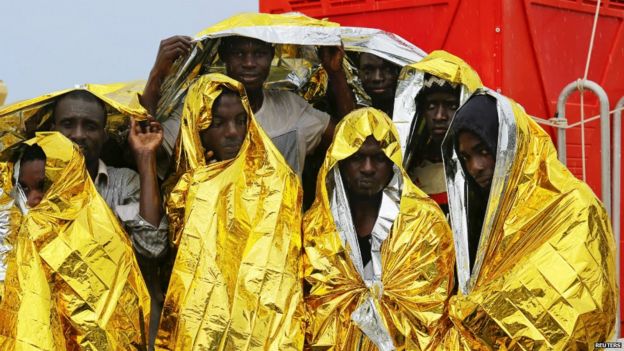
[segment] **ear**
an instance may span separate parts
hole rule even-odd
[[[275,55],[275,48],[272,44],[271,46],[271,61],[272,61]]]

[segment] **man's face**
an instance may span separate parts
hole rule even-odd
[[[228,39],[228,45],[225,49],[222,59],[226,67],[227,75],[236,80],[242,83],[247,91],[255,91],[263,88],[263,84],[269,74],[274,51],[270,45],[264,42],[254,39],[242,37],[237,37]]]
[[[463,131],[459,133],[458,142],[459,154],[467,171],[482,189],[489,191],[493,176],[495,165],[495,158],[490,151],[483,140],[474,133],[467,131]]]
[[[393,163],[384,153],[379,143],[370,135],[365,141],[357,152],[339,163],[341,174],[347,188],[350,194],[362,197],[371,197],[381,192],[390,181],[393,175]]]
[[[67,98],[61,98],[57,103],[54,112],[54,122],[51,129],[59,132],[79,146],[85,158],[87,164],[95,162],[99,159],[103,146],[107,140],[107,134],[105,129],[106,121],[106,111],[101,105],[94,101],[85,101],[77,99]]]
[[[238,95],[232,94],[222,94],[213,106],[213,118],[210,126],[206,129],[200,131],[200,136],[203,147],[208,151],[212,151],[216,160],[219,161],[228,160],[236,157],[241,147],[247,132],[247,114]]]
[[[45,192],[44,186],[45,182],[45,160],[30,160],[25,162],[22,162],[20,167],[18,181],[26,196],[27,200],[27,205],[31,208],[37,206],[41,201]]]
[[[395,90],[397,85],[397,81],[399,73],[399,67],[387,61],[372,54],[362,53],[360,56],[358,71],[359,71],[359,77],[362,82],[363,87],[367,94],[374,100],[382,100],[394,99]]]
[[[459,106],[459,100],[454,94],[443,92],[436,92],[428,95],[424,98],[423,111],[425,118],[428,131],[433,141],[440,144],[445,136],[452,118]]]

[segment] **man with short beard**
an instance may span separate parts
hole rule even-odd
[[[450,229],[439,207],[410,181],[402,166],[401,150],[397,131],[389,117],[382,112],[372,108],[363,108],[352,112],[339,124],[319,175],[315,200],[310,210],[304,215],[304,278],[309,287],[306,299],[308,326],[306,334],[307,347],[313,348],[328,348],[340,350],[382,350],[399,349],[422,350],[439,337],[447,300],[451,294],[453,282],[453,253]]]
[[[138,173],[128,168],[108,167],[101,158],[103,147],[108,138],[106,129],[107,113],[105,103],[87,90],[74,90],[57,98],[53,109],[51,129],[59,132],[79,146],[85,158],[85,164],[89,175],[99,193],[123,224],[124,228],[128,233],[140,263],[152,300],[152,309],[150,331],[152,341],[155,336],[163,298],[157,274],[158,268],[156,263],[160,262],[167,253],[168,224],[163,210],[156,170],[156,153],[162,142],[162,128],[158,122],[149,118],[144,128],[132,118],[128,139],[128,144],[136,163]]]
[[[361,53],[357,58],[358,76],[366,93],[371,97],[372,107],[384,111],[388,116],[392,117],[394,106],[395,93],[398,79],[401,67],[389,61],[370,53]]]

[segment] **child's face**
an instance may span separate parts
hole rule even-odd
[[[27,205],[32,208],[38,205],[41,201],[45,192],[44,190],[45,170],[45,161],[41,160],[32,160],[21,163],[19,177],[18,181],[24,192],[27,198]]]
[[[232,94],[222,94],[213,107],[213,118],[209,127],[199,133],[203,147],[207,150],[213,151],[215,159],[218,161],[228,160],[236,157],[244,141],[247,131],[247,114],[242,104],[240,96]]]

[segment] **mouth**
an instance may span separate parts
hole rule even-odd
[[[489,187],[491,185],[492,181],[492,176],[483,176],[476,179],[475,180],[480,187],[485,188]]]
[[[369,89],[370,93],[377,95],[381,95],[389,93],[390,89],[391,88],[385,87],[372,87]]]
[[[435,134],[443,135],[446,134],[447,130],[447,128],[445,127],[435,127],[432,129],[432,133]]]
[[[358,181],[358,185],[362,188],[370,188],[374,187],[375,183],[373,180],[369,179],[361,179]]]
[[[225,150],[238,150],[241,146],[241,144],[237,144],[235,145],[224,145],[223,148]]]
[[[259,74],[241,74],[239,77],[239,79],[243,82],[255,82],[261,79]]]

